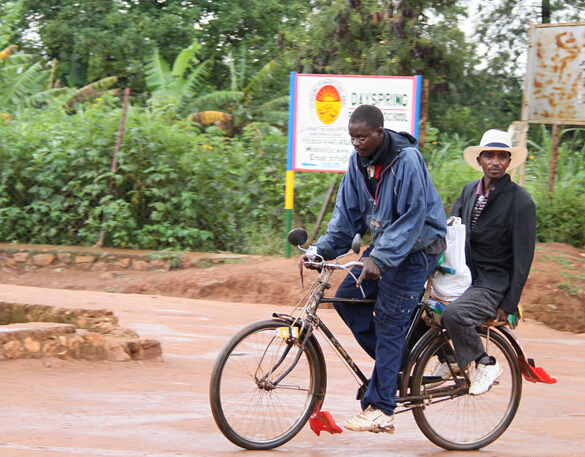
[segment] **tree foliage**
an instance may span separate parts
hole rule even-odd
[[[108,0],[63,0],[56,2],[49,0],[24,0],[26,14],[23,18],[21,40],[25,48],[37,51],[51,60],[56,59],[60,62],[58,73],[63,85],[81,87],[97,80],[116,75],[136,92],[144,90],[143,71],[143,62],[151,53],[155,46],[162,50],[163,58],[172,62],[177,54],[193,42],[195,34],[194,25],[200,16],[200,8],[192,1],[130,1]]]
[[[24,0],[20,45],[29,50],[36,50],[48,60],[59,60],[56,77],[63,85],[79,87],[115,75],[120,85],[131,87],[133,95],[160,101],[165,97],[163,89],[175,94],[181,92],[181,103],[186,109],[190,99],[208,95],[197,100],[210,105],[196,106],[196,110],[223,110],[232,114],[244,125],[262,115],[280,125],[287,121],[282,112],[288,90],[288,74],[291,70],[312,73],[405,75],[421,74],[430,80],[430,121],[443,131],[475,137],[489,124],[503,128],[508,121],[518,117],[522,78],[516,71],[519,55],[511,56],[510,46],[524,41],[527,27],[524,13],[535,13],[534,3],[526,0],[502,0],[480,3],[472,18],[466,18],[468,3],[462,0],[435,1],[429,0],[249,0],[187,1],[89,0],[81,4],[77,1]],[[154,63],[175,62],[194,42],[198,43],[197,56],[210,72],[197,78],[197,91],[193,91],[194,84],[178,87],[187,76],[196,78],[191,71],[170,83],[152,82],[165,69],[152,67]],[[576,17],[585,1],[570,2],[560,0],[551,3],[553,19]],[[475,47],[477,41],[470,41],[459,27],[463,20],[476,25],[480,40],[496,44],[485,57]],[[277,66],[269,80],[264,79],[262,91],[244,89],[269,66]],[[478,123],[460,122],[476,112]],[[262,104],[267,102],[280,104],[275,111]],[[490,64],[479,67],[480,59],[490,58]],[[157,94],[152,94],[153,84],[158,84]]]
[[[505,129],[519,117],[522,94],[521,50],[527,27],[522,18],[536,4],[527,0],[483,2],[471,18],[466,18],[467,1],[459,0],[141,0],[22,0],[0,3],[0,239],[7,241],[93,245],[101,229],[106,231],[105,245],[160,249],[229,250],[240,252],[278,252],[282,245],[284,179],[289,71],[327,74],[422,75],[430,80],[428,144],[424,151],[434,181],[448,209],[464,181],[471,179],[460,152],[489,128]],[[527,167],[527,184],[538,200],[539,239],[585,243],[583,212],[583,132],[577,128],[571,142],[562,137],[561,153],[572,160],[559,162],[559,192],[552,196],[537,183],[547,165],[546,150],[547,133],[536,131],[540,142],[532,144],[536,156]],[[295,225],[311,227],[330,184],[339,178],[336,174],[300,173],[295,177]],[[133,93],[115,174],[109,171],[121,114],[121,101],[114,91],[129,86]],[[549,1],[552,20],[575,18],[584,8],[585,0]],[[214,117],[233,122],[234,136],[214,126],[204,128],[191,121]],[[463,19],[478,25],[476,38],[472,40],[458,27]],[[553,233],[558,220],[565,228]],[[551,200],[561,212],[549,209]],[[490,48],[478,47],[478,38]]]
[[[306,17],[315,6],[313,0],[217,0],[211,1],[201,0],[201,18],[198,23],[197,40],[203,44],[202,59],[214,58],[213,74],[221,87],[226,88],[231,84],[230,79],[233,75],[229,67],[230,55],[237,55],[241,50],[245,50],[251,74],[255,74],[270,61],[274,59],[284,51],[285,37],[300,33],[305,26]]]
[[[31,97],[44,89],[48,73],[40,60],[33,55],[18,52],[18,46],[13,42],[16,32],[19,18],[21,14],[23,5],[22,1],[6,3],[0,11],[0,111],[9,114],[14,108],[31,102]]]
[[[465,12],[456,1],[442,2],[425,1],[359,0],[335,0],[331,1],[318,1],[308,17],[305,32],[299,37],[291,38],[291,50],[288,55],[299,71],[319,73],[404,75],[422,74],[433,79],[461,73],[472,54],[464,39],[463,32],[457,28],[457,21]]]
[[[499,0],[494,2],[477,2],[475,37],[478,43],[489,43],[488,46],[480,46],[479,50],[480,56],[486,62],[490,71],[494,74],[517,78],[523,75],[526,61],[525,54],[528,35],[529,23],[573,22],[582,20],[585,9],[585,0],[544,0],[537,2],[526,0]]]

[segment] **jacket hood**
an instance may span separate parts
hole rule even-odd
[[[412,147],[416,148],[418,146],[418,142],[416,138],[415,138],[410,134],[406,132],[395,132],[388,129],[384,129],[390,133],[392,140],[395,145],[396,149],[399,150],[406,147]]]

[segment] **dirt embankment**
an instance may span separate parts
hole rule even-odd
[[[301,281],[297,266],[298,256],[292,258],[233,256],[221,263],[204,268],[189,268],[171,271],[165,269],[144,271],[89,271],[73,268],[32,268],[27,271],[8,268],[0,269],[0,283],[78,290],[94,290],[124,293],[160,295],[234,302],[263,303],[292,306],[302,298],[307,289],[307,285],[315,279],[315,272],[305,272],[305,287],[301,289]],[[525,316],[543,323],[557,330],[579,333],[585,333],[585,251],[559,243],[537,244],[534,262],[522,298],[522,304]],[[335,287],[344,277],[339,273],[332,282]]]

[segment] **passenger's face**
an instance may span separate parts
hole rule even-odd
[[[511,161],[510,153],[506,151],[491,150],[487,150],[481,152],[477,159],[478,164],[480,165],[486,177],[494,181],[499,180],[505,173]]]
[[[380,128],[373,130],[365,123],[350,123],[348,127],[351,143],[357,152],[359,156],[368,157],[376,151],[381,145],[383,141],[384,129]]]

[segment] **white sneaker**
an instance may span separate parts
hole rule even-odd
[[[447,362],[439,362],[435,367],[430,374],[430,377],[435,378],[441,378],[442,380],[437,381],[433,382],[429,382],[425,383],[425,387],[431,389],[439,386],[443,384],[447,379],[451,378],[452,375]],[[451,366],[455,375],[460,375],[461,371],[458,366],[454,363],[452,363]]]
[[[469,395],[480,395],[489,391],[493,384],[503,372],[503,370],[498,362],[493,365],[478,364],[475,371],[469,390]]]
[[[449,379],[452,375],[449,366],[448,362],[438,363],[431,373],[431,377],[440,377],[444,380]],[[461,374],[461,371],[457,365],[452,363],[451,367],[455,375]]]
[[[368,431],[376,433],[384,432],[387,433],[394,433],[394,415],[387,415],[380,410],[370,406],[368,408],[351,419],[344,423],[344,427],[353,431]]]

